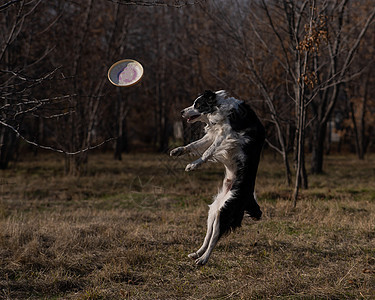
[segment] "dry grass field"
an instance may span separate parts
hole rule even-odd
[[[0,299],[280,299],[375,299],[375,155],[359,162],[354,156],[331,156],[326,158],[325,168],[326,174],[310,177],[310,189],[302,192],[297,208],[293,210],[289,197],[291,191],[284,185],[283,168],[278,156],[266,155],[262,158],[257,184],[258,198],[265,216],[258,223],[245,218],[242,228],[221,240],[206,267],[197,267],[186,255],[199,247],[205,233],[207,208],[222,179],[223,168],[212,164],[192,173],[184,173],[184,161],[163,155],[129,154],[120,162],[112,160],[111,155],[95,154],[90,158],[89,175],[72,178],[63,176],[63,157],[52,155],[26,158],[0,175]]]

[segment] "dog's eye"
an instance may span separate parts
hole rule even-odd
[[[199,109],[200,105],[199,103],[195,103],[194,107],[197,109]]]

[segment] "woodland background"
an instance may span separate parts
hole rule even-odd
[[[373,0],[169,0],[0,0],[0,299],[351,299],[375,299],[375,294],[375,73],[375,8]],[[191,157],[168,157],[169,150],[198,138],[202,133],[202,124],[187,124],[181,120],[180,111],[206,89],[223,89],[250,104],[259,116],[268,132],[258,171],[256,191],[263,214],[259,223],[245,217],[240,229],[221,239],[207,265],[198,268],[187,255],[198,248],[205,235],[207,209],[223,178],[223,166],[207,163],[197,172],[183,172]],[[107,72],[113,62],[130,57],[141,62],[145,70],[144,77],[137,85],[127,88],[114,87],[107,79]]]
[[[374,63],[375,30],[373,1],[338,0],[274,1],[259,0],[249,1],[120,1],[98,0],[73,1],[12,0],[3,2],[0,6],[0,167],[5,169],[25,151],[37,152],[41,147],[65,154],[65,173],[73,175],[87,172],[89,149],[100,147],[114,152],[115,159],[121,159],[121,153],[132,151],[149,151],[166,152],[175,144],[187,143],[201,134],[201,125],[188,126],[181,121],[179,111],[191,103],[205,89],[223,89],[251,104],[262,120],[267,130],[267,147],[274,150],[283,157],[286,181],[290,185],[292,172],[296,175],[295,195],[297,199],[299,186],[308,187],[306,167],[312,173],[323,173],[323,157],[332,151],[355,151],[361,160],[366,153],[374,151],[375,128],[374,123],[375,101],[373,95],[375,86]],[[111,85],[106,77],[109,66],[122,58],[132,58],[141,62],[146,70],[142,82],[132,88],[117,88]],[[311,159],[306,162],[305,153],[311,153]]]

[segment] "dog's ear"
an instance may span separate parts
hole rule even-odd
[[[210,90],[205,90],[205,91],[203,95],[203,96],[207,101],[207,103],[211,105],[215,105],[216,103],[216,93],[215,93]]]

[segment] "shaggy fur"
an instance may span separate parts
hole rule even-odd
[[[206,264],[213,250],[221,236],[240,226],[245,212],[257,221],[261,218],[262,213],[256,199],[254,191],[255,182],[261,151],[265,137],[264,128],[252,109],[242,101],[226,95],[224,91],[206,91],[194,101],[193,105],[181,111],[182,117],[190,123],[198,121],[206,123],[205,134],[203,138],[185,146],[176,148],[170,152],[171,157],[186,154],[199,155],[198,159],[187,165],[185,171],[194,170],[207,161],[221,162],[225,167],[225,176],[222,187],[209,208],[207,224],[207,233],[201,248],[188,256],[195,259],[196,264],[201,265]]]

